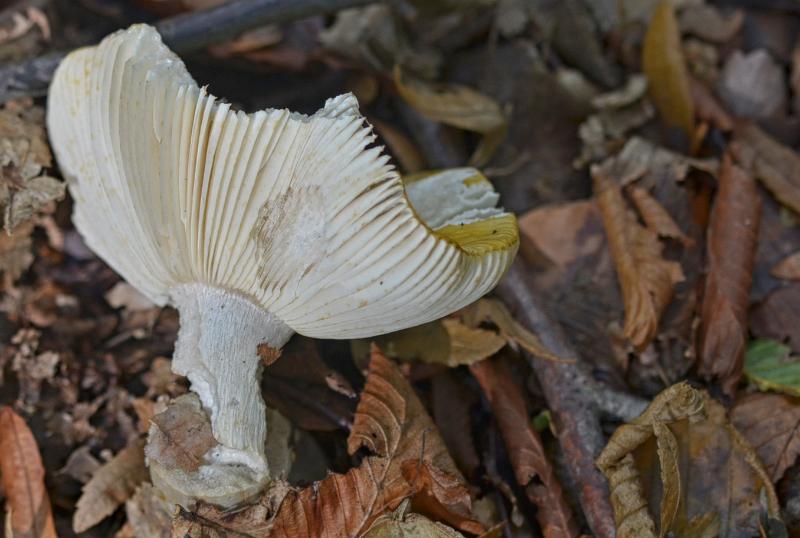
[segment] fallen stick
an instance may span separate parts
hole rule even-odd
[[[599,422],[599,410],[586,380],[586,376],[578,364],[567,364],[530,358],[531,366],[541,385],[549,408],[554,418],[559,442],[565,454],[565,458],[573,482],[579,486],[579,499],[586,519],[594,535],[599,538],[613,538],[615,534],[615,523],[606,480],[595,465],[595,459],[606,444]],[[541,309],[535,296],[525,281],[525,265],[518,259],[495,290],[508,306],[517,320],[538,336],[544,345],[557,355],[566,358],[578,358],[559,328]]]
[[[343,9],[371,4],[376,0],[236,0],[213,8],[186,13],[160,21],[156,26],[165,43],[177,53],[186,54],[237,36],[246,31],[267,24],[280,24],[311,16],[331,14]],[[35,97],[45,95],[55,69],[68,51],[56,51],[25,62],[0,69],[0,103],[23,97]]]

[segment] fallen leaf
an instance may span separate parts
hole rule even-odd
[[[140,484],[149,480],[149,474],[145,465],[144,440],[139,440],[119,452],[112,460],[100,467],[91,479],[84,486],[73,517],[73,530],[77,533],[83,532],[95,525],[113,513],[118,507],[132,496]]]
[[[744,362],[747,333],[747,314],[753,267],[756,250],[761,204],[755,182],[745,170],[734,163],[727,153],[723,159],[719,175],[719,187],[711,214],[708,235],[708,273],[701,312],[699,372],[706,378],[719,380],[725,393],[732,394],[742,374]]]
[[[0,210],[3,214],[3,227],[7,233],[11,233],[21,224],[32,219],[36,213],[43,210],[48,203],[62,198],[65,192],[65,184],[61,181],[43,174],[43,169],[51,166],[52,160],[42,121],[31,119],[33,115],[24,116],[7,110],[0,110]]]
[[[776,341],[770,340],[755,340],[748,345],[745,362],[745,375],[757,385],[761,391],[774,391],[786,393],[795,396],[800,396],[800,357],[791,356],[791,348]]]
[[[155,307],[156,305],[135,288],[126,282],[120,281],[104,294],[104,298],[112,308],[123,308],[130,311],[147,310]]]
[[[445,371],[431,378],[431,404],[433,418],[445,443],[458,466],[468,477],[474,476],[475,470],[482,464],[475,445],[471,417],[471,409],[478,399],[474,391],[465,384],[455,372]],[[452,404],[459,401],[459,405]]]
[[[794,464],[800,454],[800,400],[773,394],[752,394],[736,402],[731,412],[731,421],[754,448],[773,483],[777,483],[782,477],[787,469]]]
[[[0,409],[0,471],[6,505],[6,536],[22,538],[56,538],[56,534],[47,491],[44,480],[45,472],[38,446],[31,431],[23,419],[9,407],[5,406]]]
[[[394,364],[374,348],[370,364],[370,372],[359,403],[348,442],[348,451],[353,454],[363,446],[374,455],[367,456],[360,465],[344,474],[335,474],[303,490],[290,492],[284,500],[273,522],[272,536],[313,536],[321,538],[358,535],[368,529],[377,518],[400,505],[403,500],[411,497],[414,510],[450,524],[456,528],[477,534],[484,529],[470,517],[471,500],[467,489],[433,423],[411,387]]]
[[[101,467],[101,463],[92,455],[88,446],[82,446],[71,453],[63,467],[57,471],[57,474],[64,474],[83,484],[89,481],[96,471]]]
[[[187,473],[197,471],[202,464],[204,455],[217,444],[212,432],[211,424],[208,415],[203,409],[198,396],[194,392],[180,396],[172,401],[164,411],[152,417],[149,438],[145,451],[148,460],[157,462],[162,466],[169,469],[179,468]]]
[[[774,277],[790,280],[800,280],[800,250],[786,257],[772,269],[771,273]]]
[[[648,93],[664,121],[669,125],[680,127],[690,138],[694,130],[694,109],[688,73],[682,51],[680,33],[671,0],[661,0],[652,16],[644,41],[642,53],[642,69],[648,80]]]
[[[739,144],[732,147],[738,160],[744,160],[744,152],[752,153],[754,159],[753,164],[753,174],[773,195],[780,202],[795,212],[800,213],[800,158],[795,151],[783,145],[760,129],[754,122],[738,122],[734,134],[734,140]]]
[[[793,282],[788,285],[777,289],[771,293],[759,304],[752,310],[750,328],[754,335],[760,338],[767,338],[787,342],[795,352],[800,353],[800,326],[797,322],[800,317],[800,283]]]
[[[649,229],[655,232],[658,236],[675,239],[680,241],[685,245],[691,244],[691,239],[683,233],[667,210],[644,188],[633,184],[626,187],[626,192],[634,203],[639,214]]]
[[[704,84],[693,77],[690,77],[690,88],[695,110],[698,118],[709,122],[721,131],[726,132],[733,130],[734,126],[734,120],[730,115],[718,101],[709,88]]]
[[[33,230],[33,223],[25,223],[18,226],[11,235],[4,233],[0,233],[0,272],[13,282],[21,276],[33,261],[33,256],[31,252],[32,242],[30,235]]]
[[[625,308],[624,336],[639,350],[644,349],[655,336],[661,314],[672,298],[675,284],[684,279],[680,263],[666,260],[661,256],[662,246],[657,237],[656,233],[641,226],[626,205],[617,178],[628,174],[620,171],[631,166],[617,157],[608,159],[600,165],[594,165],[591,170],[596,200],[603,218],[604,227],[622,291]]]
[[[663,537],[675,519],[680,501],[680,477],[677,461],[676,439],[667,424],[686,419],[697,422],[703,418],[704,401],[702,395],[685,383],[679,383],[668,388],[658,395],[641,415],[629,423],[619,427],[611,437],[597,460],[597,465],[607,477],[612,487],[611,497],[615,512],[620,536],[655,536],[655,527],[647,511],[647,503],[638,482],[638,472],[634,465],[632,452],[653,436],[657,441],[663,491],[660,512],[661,516],[659,536]]]
[[[706,395],[683,382],[667,389],[655,397],[648,409],[637,419],[617,429],[598,459],[598,465],[609,478],[618,524],[618,536],[664,536],[669,530],[676,536],[718,536],[724,538],[742,538],[759,535],[763,498],[764,512],[772,519],[779,520],[779,505],[769,477],[755,452],[745,439],[728,421],[724,407]],[[652,520],[652,513],[660,513],[661,524],[657,535]],[[660,511],[653,508],[660,503]]]
[[[375,118],[370,118],[370,122],[388,147],[391,153],[396,159],[400,166],[401,171],[406,174],[414,173],[422,171],[425,167],[425,161],[418,149],[405,134],[396,127],[389,123]]]
[[[441,320],[450,338],[450,351],[448,360],[445,364],[450,367],[454,367],[462,365],[469,365],[487,358],[498,352],[506,343],[505,339],[492,331],[469,327],[454,319]]]
[[[680,28],[682,32],[692,34],[705,40],[717,43],[724,43],[732,39],[742,28],[744,21],[744,12],[739,9],[726,13],[711,5],[703,4],[688,5],[680,14]]]
[[[360,538],[464,538],[462,534],[449,527],[433,521],[421,515],[412,513],[406,514],[407,506],[401,505],[394,513],[380,516]]]
[[[518,484],[526,488],[529,498],[537,507],[537,518],[545,538],[575,537],[581,535],[553,468],[547,458],[539,435],[532,427],[528,415],[523,394],[510,371],[503,362],[495,359],[489,359],[471,365],[470,370],[478,381],[492,408],[493,415],[499,426]]]
[[[466,86],[454,85],[433,85],[422,80],[411,78],[404,74],[400,66],[396,65],[394,69],[394,81],[399,94],[406,102],[423,115],[435,121],[466,130],[482,134],[483,139],[470,162],[476,166],[485,163],[498,145],[502,142],[508,127],[508,121],[499,104],[493,99]]]
[[[140,485],[132,497],[126,501],[125,505],[127,520],[133,530],[134,536],[145,538],[169,538],[171,534],[172,510],[171,506],[163,497],[157,489],[150,484],[145,482]]]
[[[472,327],[477,327],[482,323],[488,321],[496,326],[506,341],[514,343],[535,357],[556,362],[572,363],[575,359],[559,357],[545,346],[538,337],[516,321],[503,303],[497,300],[488,298],[482,298],[460,312],[465,324]]]

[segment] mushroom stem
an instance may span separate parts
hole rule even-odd
[[[267,433],[267,411],[261,394],[260,381],[262,367],[257,347],[264,343],[279,350],[294,332],[277,317],[261,308],[241,294],[203,284],[183,284],[170,289],[171,301],[179,310],[181,323],[172,363],[173,371],[188,378],[210,420],[212,433],[217,443],[203,455],[201,467],[194,471],[167,468],[154,457],[148,458],[155,481],[157,474],[160,485],[179,504],[188,504],[198,499],[222,505],[238,504],[258,493],[270,478],[270,468],[266,455]]]

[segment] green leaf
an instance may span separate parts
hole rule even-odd
[[[800,397],[800,357],[791,356],[791,348],[779,342],[771,340],[754,340],[748,346],[745,363],[745,375],[763,391],[774,391],[781,392]]]

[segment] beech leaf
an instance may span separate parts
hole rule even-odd
[[[748,345],[745,361],[745,375],[757,385],[760,390],[783,392],[795,396],[800,396],[800,358],[791,354],[791,348],[774,340],[755,340]]]
[[[700,361],[699,370],[705,377],[719,380],[725,392],[732,394],[743,372],[747,332],[747,313],[754,260],[756,252],[761,205],[755,182],[744,169],[733,163],[731,156],[726,154],[723,159],[719,175],[719,187],[711,214],[708,235],[708,273],[701,313],[700,346]]]
[[[694,126],[694,109],[688,72],[683,55],[679,28],[672,4],[670,0],[661,0],[652,16],[644,41],[642,56],[643,71],[648,80],[648,93],[665,122],[669,125],[680,127],[690,138],[693,134]]]
[[[777,483],[782,477],[787,469],[794,464],[800,454],[800,400],[773,394],[751,394],[736,403],[731,413],[731,419],[734,425],[754,448],[773,483]]]
[[[624,335],[636,349],[643,350],[655,336],[661,314],[672,299],[675,284],[684,279],[680,263],[666,260],[661,255],[663,246],[659,241],[656,233],[640,225],[626,204],[616,177],[636,176],[638,172],[630,170],[630,163],[618,158],[609,158],[600,165],[594,165],[591,170],[596,200],[601,213],[606,234],[622,292],[625,311]]]
[[[321,537],[357,536],[367,530],[378,517],[396,508],[406,499],[411,498],[413,509],[464,531],[479,534],[483,527],[471,518],[471,499],[465,483],[457,469],[434,425],[412,388],[396,366],[377,349],[373,347],[367,381],[362,393],[348,441],[348,450],[351,454],[363,447],[373,454],[364,458],[361,465],[343,474],[334,474],[310,487],[288,493],[273,522],[272,536]]]
[[[145,465],[144,450],[144,440],[138,440],[121,451],[107,463],[98,469],[89,482],[84,485],[73,516],[73,530],[77,533],[83,532],[101,521],[111,514],[123,503],[133,496],[138,486],[142,483],[149,480],[149,474]]]
[[[6,505],[6,536],[10,538],[57,538],[49,499],[44,481],[45,471],[36,440],[24,420],[9,407],[0,407],[0,471]]]
[[[478,381],[491,406],[505,444],[519,486],[527,486],[526,490],[532,502],[538,506],[537,517],[545,538],[557,538],[576,537],[580,535],[579,529],[573,518],[572,512],[564,497],[562,488],[548,459],[538,433],[532,428],[526,408],[523,394],[512,374],[502,361],[490,359],[470,365],[470,370]]]

